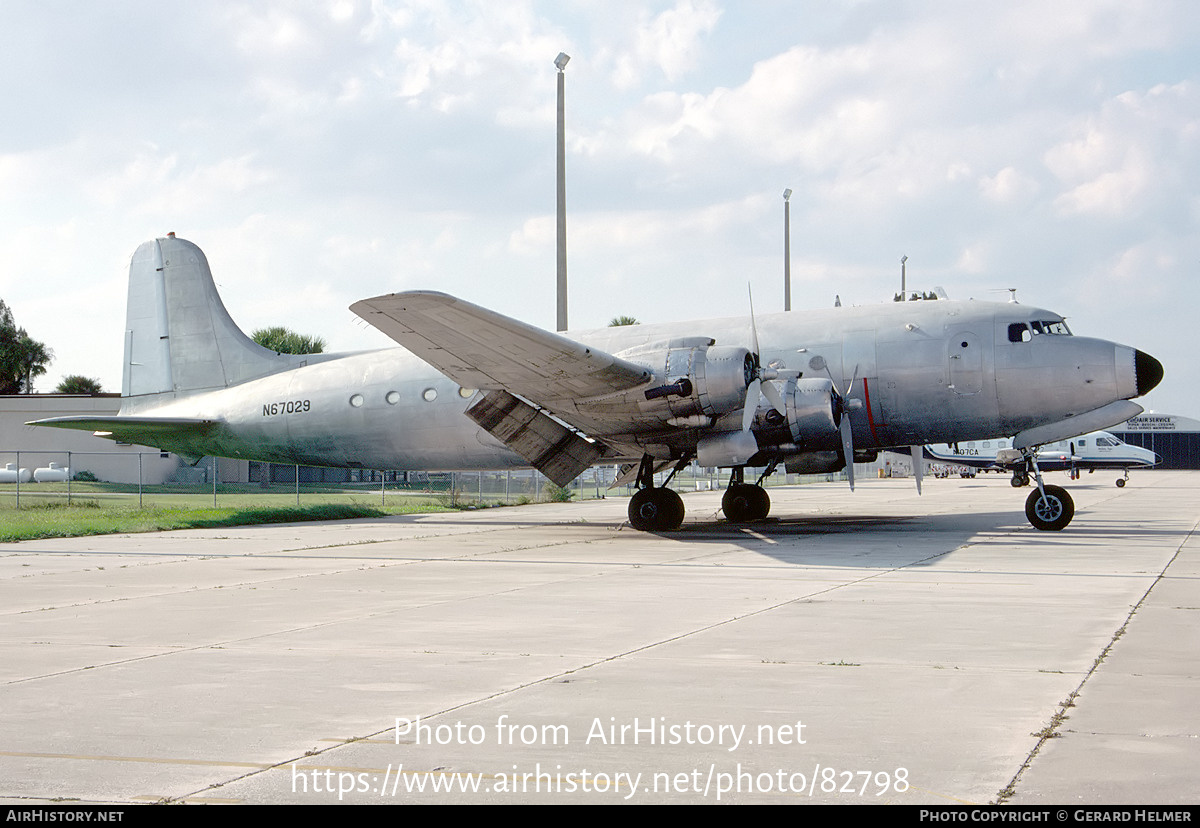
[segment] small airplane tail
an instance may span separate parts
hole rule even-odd
[[[124,398],[187,394],[222,388],[306,364],[312,357],[280,354],[258,345],[241,331],[229,315],[218,294],[205,256],[198,246],[172,235],[141,244],[134,254],[130,266],[122,392]]]

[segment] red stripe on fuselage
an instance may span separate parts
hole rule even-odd
[[[864,376],[863,383],[864,397],[870,430],[873,440],[876,446],[880,445],[879,439],[876,433],[876,428],[872,412],[869,391],[869,387],[867,379]]]

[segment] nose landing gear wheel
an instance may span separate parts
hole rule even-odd
[[[1044,486],[1045,496],[1038,490],[1032,491],[1026,501],[1026,515],[1031,524],[1036,528],[1043,531],[1059,531],[1066,527],[1072,520],[1074,513],[1073,501],[1065,489],[1051,485]]]

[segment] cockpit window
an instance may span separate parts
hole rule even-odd
[[[1010,342],[1029,342],[1033,335],[1072,335],[1065,322],[1061,320],[1035,320],[1028,323],[1013,323],[1008,326],[1008,338]]]
[[[1035,334],[1066,335],[1071,335],[1071,334],[1065,322],[1061,321],[1034,321],[1030,323],[1032,329]]]

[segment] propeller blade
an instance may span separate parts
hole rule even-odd
[[[778,389],[773,382],[763,380],[760,385],[761,392],[778,412],[785,417],[787,416],[787,410],[782,397]]]
[[[852,429],[848,412],[843,411],[839,427],[846,466],[846,470],[850,489],[853,491],[854,487],[853,440]]]
[[[742,425],[742,431],[749,431],[752,424],[757,407],[760,393],[761,382],[756,376],[747,387],[745,405],[743,410]]]
[[[759,355],[759,346],[752,297],[752,290],[749,283],[747,285],[749,297],[751,332],[751,350],[754,356],[756,368],[760,365]]]
[[[924,464],[922,446],[918,445],[911,445],[910,450],[917,491],[920,496],[921,492],[924,471]]]

